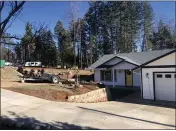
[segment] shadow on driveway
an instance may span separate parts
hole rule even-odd
[[[87,110],[95,112],[104,114],[118,117],[123,118],[134,120],[140,121],[153,124],[161,125],[171,127],[176,127],[176,125],[171,125],[157,122],[146,120],[137,118],[131,117],[120,115],[115,114],[106,112],[93,109],[82,107],[78,106],[78,108],[85,110]]]
[[[116,100],[117,101],[119,102],[130,103],[136,104],[147,105],[159,107],[162,107],[175,109],[176,107],[176,102],[165,101],[161,101],[157,100],[158,101],[151,100],[147,100],[141,99],[141,92],[137,92],[133,93],[127,96]]]
[[[17,114],[13,112],[10,112],[8,113],[16,118],[12,119],[6,116],[1,116],[0,119],[1,117],[0,125],[0,129],[3,130],[10,130],[14,129],[21,130],[21,129],[23,130],[28,129],[33,130],[37,129],[35,130],[71,130],[69,129],[74,130],[89,130],[94,129],[94,130],[97,128],[85,127],[76,125],[67,123],[60,122],[56,121],[49,123],[45,123],[38,120],[33,117],[23,116],[22,117]]]

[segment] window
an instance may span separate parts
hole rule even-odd
[[[112,81],[112,71],[110,70],[106,70],[108,71],[101,71],[101,80],[104,81]]]
[[[157,78],[162,78],[162,74],[157,74]]]
[[[101,77],[101,81],[104,81],[104,71],[101,71],[100,73]]]
[[[176,79],[176,74],[174,76]]]
[[[171,78],[171,74],[167,74],[166,73],[165,78]]]

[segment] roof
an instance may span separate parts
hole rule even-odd
[[[99,66],[111,59],[115,57],[117,55],[113,54],[108,54],[110,55],[105,55],[92,64],[88,69],[94,69]]]
[[[137,52],[125,53],[113,54],[105,55],[98,60],[89,67],[88,69],[94,69],[99,66],[112,59],[116,57],[120,57],[120,58],[124,59],[124,60],[134,64],[139,65],[139,66],[144,64],[150,61],[166,54],[175,50],[176,49],[167,49],[163,50],[159,50],[151,51]]]

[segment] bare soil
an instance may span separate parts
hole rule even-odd
[[[59,86],[58,84],[42,83],[23,83],[12,81],[1,81],[1,88],[2,88],[16,92],[32,96],[48,100],[55,101],[67,101],[68,97],[68,96],[77,95],[83,94],[97,89],[96,85],[84,85],[83,87],[71,89],[68,89],[60,87]]]
[[[68,97],[68,96],[72,95],[70,93],[63,91],[58,91],[50,89],[46,89],[34,90],[30,89],[18,88],[6,88],[6,89],[16,92],[32,96],[48,100],[57,101],[66,101]]]
[[[20,93],[36,97],[48,100],[55,101],[67,101],[68,97],[69,96],[74,95],[78,95],[86,93],[96,89],[98,88],[91,89],[84,87],[74,89],[70,89],[70,91],[61,91],[53,89],[46,88],[34,89],[30,89],[23,87],[25,88],[12,87],[8,87],[10,88],[5,88],[5,89]]]
[[[16,92],[32,96],[48,100],[57,101],[66,101],[68,98],[68,96],[75,95],[83,94],[97,89],[97,86],[95,85],[83,85],[83,87],[73,89],[69,89],[65,88],[59,86],[59,84],[43,83],[23,83],[19,82],[19,76],[20,74],[15,70],[17,69],[13,68],[8,67],[6,68],[1,69],[1,82],[0,80],[1,88],[2,88]],[[67,71],[63,69],[53,69],[45,68],[45,72],[46,71],[49,73],[58,73],[62,71]],[[88,75],[92,73],[89,71],[80,71],[80,73]],[[75,70],[72,71],[75,72]],[[30,69],[29,67],[28,69]]]

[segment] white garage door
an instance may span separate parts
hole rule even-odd
[[[176,73],[155,73],[155,96],[156,100],[174,101],[176,101],[176,93],[175,95],[176,91]]]

